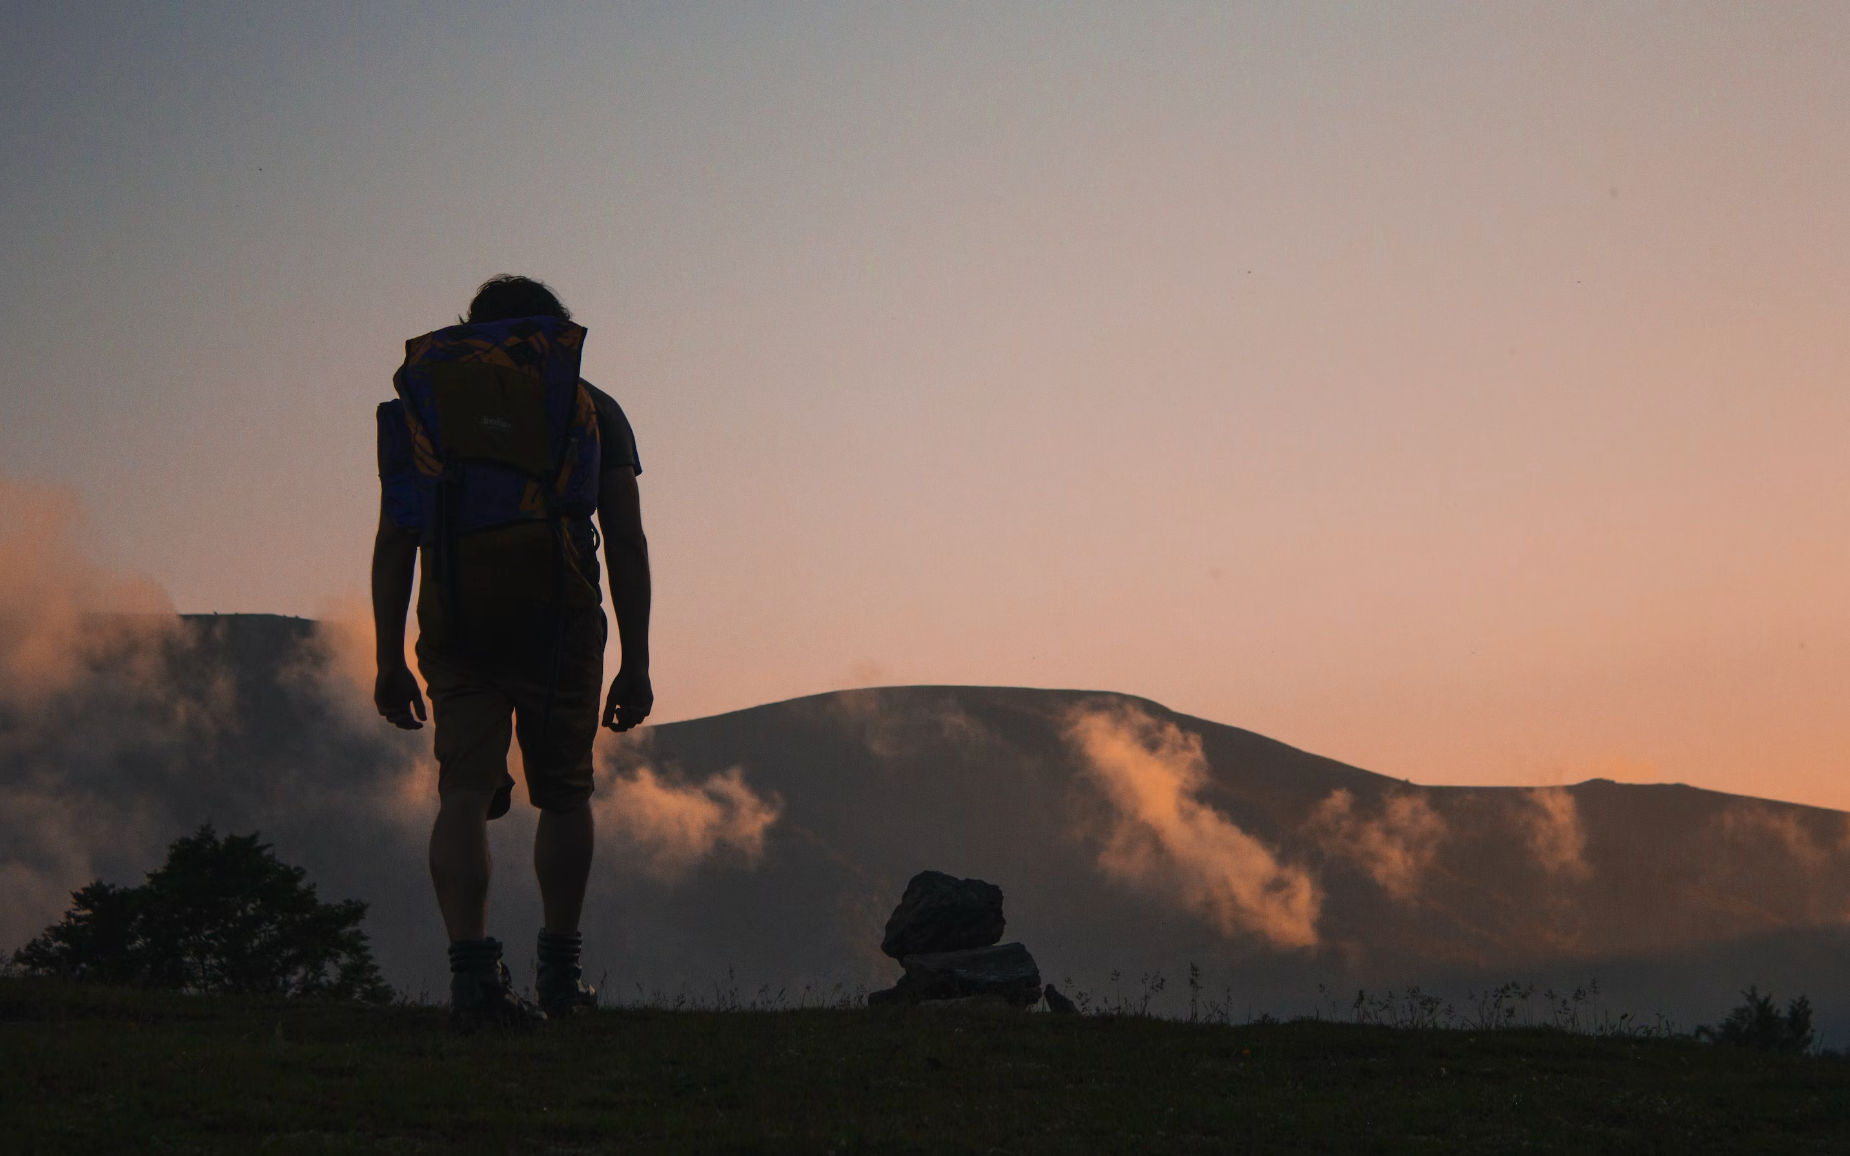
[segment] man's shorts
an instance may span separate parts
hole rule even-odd
[[[433,719],[440,797],[459,790],[495,791],[506,778],[510,740],[518,736],[531,803],[544,811],[572,811],[593,793],[593,746],[599,721],[607,622],[601,608],[574,616],[562,638],[555,684],[550,662],[529,660],[504,664],[432,653],[420,642],[418,649],[419,666],[427,685]]]

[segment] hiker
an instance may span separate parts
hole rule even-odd
[[[597,993],[581,979],[579,922],[594,848],[592,747],[597,728],[607,622],[599,600],[598,527],[622,660],[602,710],[601,724],[620,733],[640,724],[653,708],[648,645],[651,581],[636,480],[640,467],[632,429],[617,402],[578,376],[584,331],[547,285],[507,274],[483,283],[460,324],[413,339],[394,382],[399,397],[377,409],[382,502],[371,573],[377,648],[376,707],[398,728],[420,729],[426,705],[404,655],[404,630],[415,568],[419,571],[417,660],[431,699],[440,802],[429,845],[429,870],[450,942],[452,1024],[524,1026],[594,1008]],[[518,737],[530,802],[540,810],[532,858],[543,902],[534,1005],[517,994],[485,922],[491,869],[486,823],[509,811],[513,784],[506,754]]]

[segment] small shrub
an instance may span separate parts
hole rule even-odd
[[[1701,1026],[1696,1029],[1697,1036],[1715,1043],[1781,1053],[1805,1053],[1813,1047],[1812,1009],[1807,996],[1801,995],[1789,1001],[1783,1014],[1776,1006],[1772,995],[1759,993],[1755,985],[1743,993],[1744,1002],[1730,1011],[1719,1027]]]
[[[367,904],[353,900],[322,904],[300,868],[281,863],[256,834],[219,838],[209,824],[171,844],[166,863],[138,887],[128,888],[97,881],[73,894],[73,905],[61,920],[14,954],[13,963],[26,974],[134,985],[178,991],[331,996],[382,1001],[393,995],[376,968],[361,924]]]

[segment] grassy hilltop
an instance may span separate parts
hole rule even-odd
[[[1850,1063],[1831,1058],[1772,1056],[1672,1039],[1599,1039],[1547,1030],[1416,1031],[1316,1022],[1211,1026],[1129,1017],[836,1010],[745,1012],[619,1010],[523,1036],[453,1037],[439,1009],[167,995],[0,979],[0,1148],[8,1152],[1131,1152],[1312,1151],[1353,1152],[1842,1152],[1850,1148]]]

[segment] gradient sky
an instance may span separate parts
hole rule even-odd
[[[657,581],[656,682],[662,721],[856,684],[931,682],[1093,687],[1131,692],[1385,773],[1434,784],[1663,780],[1850,808],[1850,131],[1850,4],[1186,4],[1182,5],[15,5],[0,39],[0,474],[76,487],[101,561],[158,580],[181,610],[321,614],[362,591],[376,507],[371,417],[410,336],[451,322],[484,276],[511,270],[548,279],[590,328],[585,374],[620,399],[637,428]]]

